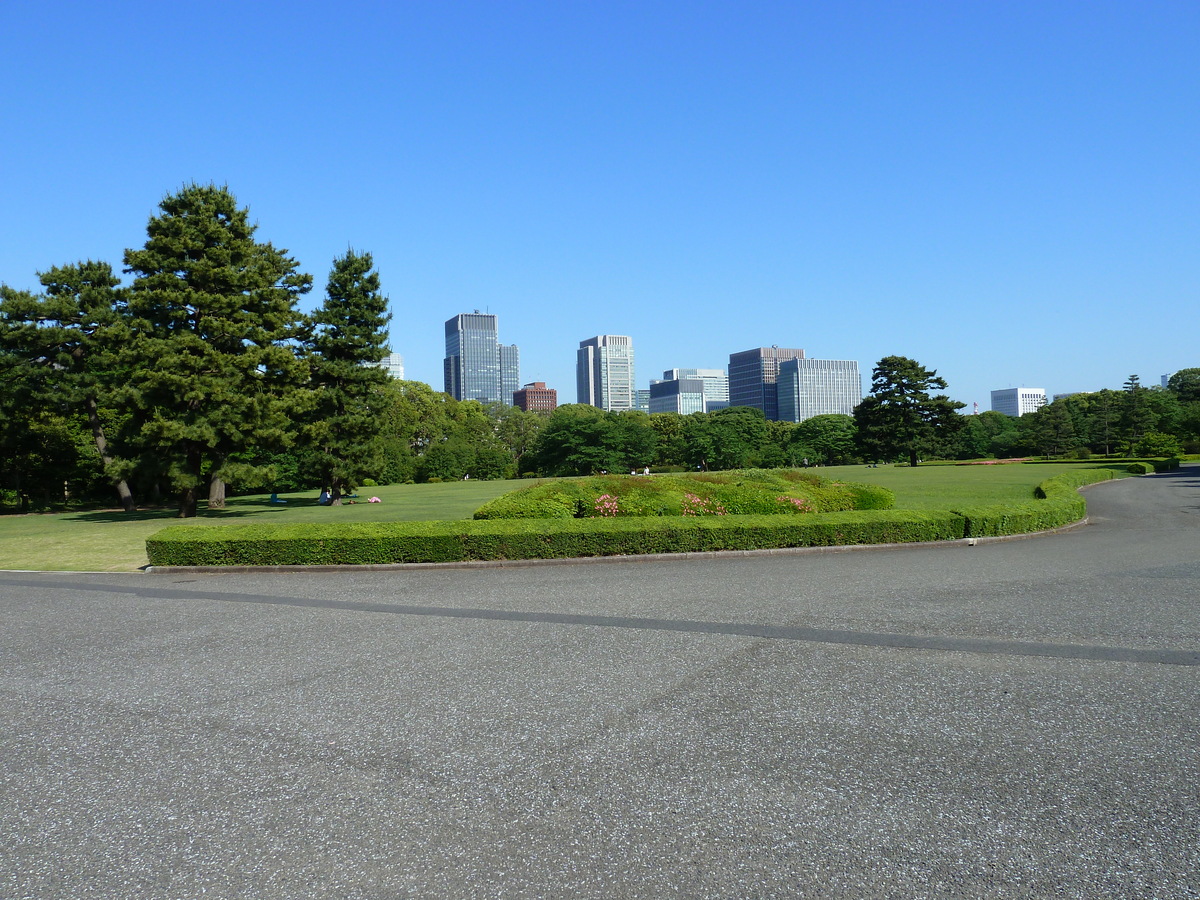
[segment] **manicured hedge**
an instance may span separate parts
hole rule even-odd
[[[1089,468],[1070,471],[1044,481],[1035,488],[1034,499],[1027,502],[956,508],[955,512],[966,520],[964,530],[964,537],[1000,536],[1043,531],[1061,527],[1080,520],[1086,515],[1086,501],[1078,491],[1079,487],[1115,478],[1116,474],[1111,468]]]
[[[798,470],[734,470],[721,472],[650,476],[605,475],[576,479],[554,479],[503,494],[480,507],[473,515],[478,520],[515,519],[565,519],[591,517],[677,517],[701,510],[701,514],[758,515],[806,515],[810,513],[892,508],[895,494],[880,486],[827,481],[813,472]]]
[[[741,516],[577,519],[565,520],[495,520],[440,522],[291,525],[170,526],[147,540],[148,559],[154,566],[209,565],[342,565],[605,556],[939,540],[962,538],[962,518],[950,512],[858,511],[797,516]]]
[[[1060,527],[1082,519],[1087,506],[1077,487],[1117,476],[1110,468],[1076,470],[1042,482],[1035,492],[1038,499],[1014,504],[962,508],[951,511],[863,510],[795,515],[727,515],[723,516],[476,520],[401,523],[257,524],[219,526],[179,525],[168,527],[147,540],[148,557],[152,566],[273,566],[432,563],[472,560],[511,560],[934,541],[1031,532]]]

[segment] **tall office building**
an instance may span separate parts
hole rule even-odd
[[[663,371],[663,380],[668,381],[676,379],[700,379],[703,383],[703,393],[707,412],[729,405],[729,379],[724,369],[693,368],[674,368]]]
[[[634,385],[634,354],[631,337],[612,335],[600,335],[581,342],[577,354],[577,402],[594,406],[611,411],[621,411],[635,409],[638,402]]]
[[[497,316],[488,314],[480,314],[477,310],[471,314],[461,314],[445,322],[444,391],[459,400],[477,400],[484,403],[499,402],[512,406],[512,394],[519,386],[519,351],[515,345],[500,345],[498,341]]]
[[[708,412],[728,406],[729,389],[727,375],[722,369],[673,368],[664,371],[662,380],[652,380],[650,386],[649,413],[670,412],[686,415],[697,412]]]
[[[402,355],[398,353],[390,352],[381,361],[378,365],[386,371],[390,378],[398,380],[404,380],[404,368]]]
[[[729,406],[749,406],[760,409],[770,421],[779,419],[777,392],[777,383],[780,363],[787,359],[804,359],[803,349],[787,349],[775,346],[768,348],[758,348],[731,354],[728,368]]]
[[[852,415],[854,409],[862,400],[862,381],[857,361],[794,358],[781,361],[779,365],[777,388],[778,418],[782,421],[799,422],[817,415],[834,414]]]
[[[1038,388],[1012,388],[991,391],[991,410],[1015,417],[1034,412],[1046,403],[1046,393],[1044,389]]]

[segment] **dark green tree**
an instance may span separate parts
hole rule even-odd
[[[1019,424],[1026,435],[1026,439],[1036,447],[1038,453],[1047,457],[1059,456],[1076,445],[1076,434],[1073,420],[1068,410],[1067,404],[1060,400],[1040,407],[1033,413],[1020,417]]]
[[[855,461],[856,455],[855,435],[856,429],[853,417],[841,414],[825,414],[812,417],[798,423],[791,437],[792,444],[800,452],[801,462],[807,458],[811,464],[842,465]]]
[[[584,404],[567,404],[554,410],[538,436],[531,454],[539,473],[555,476],[588,475],[604,471],[616,473],[646,467],[654,461],[657,436],[646,413],[637,411],[609,412]]]
[[[1140,377],[1134,373],[1124,384],[1123,402],[1120,417],[1120,431],[1127,452],[1133,452],[1134,447],[1145,433],[1155,429],[1156,419],[1149,397],[1149,390],[1140,383]]]
[[[684,417],[675,412],[649,413],[649,423],[657,435],[655,465],[660,466],[678,466],[686,464],[686,451],[684,437]]]
[[[383,447],[378,438],[383,426],[381,388],[390,378],[378,365],[388,352],[388,298],[381,293],[379,276],[370,253],[357,254],[352,248],[334,261],[322,306],[312,314],[308,359],[311,373],[312,411],[303,432],[310,451],[307,459],[323,485],[330,489],[330,505],[341,505],[343,494],[366,478],[378,475],[383,463]]]
[[[1178,371],[1169,377],[1167,384],[1167,389],[1176,394],[1181,403],[1189,403],[1200,402],[1200,368],[1186,368]]]
[[[126,378],[116,359],[117,342],[123,337],[125,312],[117,278],[108,263],[89,260],[37,273],[45,292],[39,296],[0,285],[0,346],[21,364],[27,403],[58,404],[81,411],[86,417],[97,452],[118,493],[120,503],[126,512],[134,509],[134,500],[126,480],[117,475],[101,410],[111,410],[114,391]]]
[[[527,470],[527,457],[534,446],[538,435],[549,419],[549,412],[523,410],[518,407],[498,403],[489,405],[486,411],[493,424],[494,433],[512,458],[513,474]]]
[[[284,251],[255,240],[256,226],[226,187],[192,184],[160,202],[160,213],[149,220],[145,247],[125,252],[126,271],[135,276],[127,297],[131,331],[123,353],[131,374],[123,396],[136,418],[136,439],[143,451],[159,459],[179,496],[180,517],[194,516],[206,476],[210,486],[210,508],[224,506],[224,482],[247,473],[245,464],[230,460],[235,453],[250,449],[269,450],[289,444],[307,368],[295,349],[302,334],[296,299],[311,288],[311,280]]]
[[[947,388],[946,382],[937,373],[906,357],[890,356],[881,360],[873,370],[871,392],[854,411],[858,443],[863,456],[875,460],[892,460],[907,455],[910,466],[916,466],[921,455],[935,452],[949,443],[964,425],[956,411],[966,405],[943,395],[930,396],[929,390]]]

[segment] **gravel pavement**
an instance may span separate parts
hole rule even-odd
[[[0,898],[952,898],[1200,898],[1200,466],[1089,488],[1090,524],[1074,531],[1014,541],[734,558],[626,560],[570,565],[332,573],[103,575],[0,573]]]

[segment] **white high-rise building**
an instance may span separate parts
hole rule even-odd
[[[782,421],[799,422],[818,415],[835,414],[852,415],[855,407],[862,401],[862,383],[857,361],[792,358],[782,360],[779,364],[777,386],[778,419]]]
[[[397,380],[404,380],[405,373],[404,371],[403,358],[401,354],[392,352],[386,355],[379,363],[379,367],[384,369],[391,378]]]
[[[650,413],[671,412],[685,415],[697,412],[708,412],[728,406],[729,391],[728,380],[724,369],[673,368],[664,371],[662,380],[651,380],[649,409]]]
[[[615,335],[600,335],[580,342],[577,354],[577,402],[594,406],[611,411],[635,410],[637,398],[634,383],[634,354],[631,337]]]
[[[991,391],[991,410],[1003,413],[1010,416],[1017,417],[1034,412],[1046,404],[1046,391],[1041,388],[1026,388],[1022,387]]]

